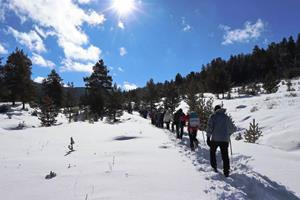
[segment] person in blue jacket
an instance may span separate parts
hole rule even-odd
[[[228,177],[229,175],[230,168],[228,150],[230,138],[230,136],[235,130],[236,132],[236,128],[232,121],[226,113],[225,114],[226,110],[220,107],[222,106],[218,105],[214,107],[214,112],[210,117],[208,121],[207,130],[207,143],[209,147],[210,145],[210,162],[213,169],[217,172],[216,151],[219,146],[220,146],[223,163],[223,171],[225,176]]]

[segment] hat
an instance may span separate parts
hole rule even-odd
[[[216,105],[214,109],[214,111],[216,111],[222,108],[221,107],[220,105]]]

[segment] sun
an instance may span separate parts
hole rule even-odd
[[[135,0],[112,0],[112,9],[113,9],[121,16],[125,16],[129,14],[135,10],[136,8],[136,4]]]

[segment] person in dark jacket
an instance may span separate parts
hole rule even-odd
[[[182,122],[181,120],[183,115],[184,117],[184,114],[182,110],[183,109],[179,109],[174,115],[174,123],[176,127],[176,135],[177,139],[182,139],[183,131],[182,129],[182,131],[180,130],[182,126]]]
[[[219,146],[220,146],[223,163],[223,171],[225,176],[228,177],[230,168],[228,150],[230,138],[230,136],[236,129],[232,121],[226,114],[226,109],[221,108],[221,106],[217,105],[214,109],[215,112],[211,115],[208,121],[207,132],[207,143],[209,147],[210,145],[210,162],[213,169],[217,172],[216,151]]]

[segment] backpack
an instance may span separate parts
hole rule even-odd
[[[189,116],[189,127],[191,127],[195,128],[200,126],[200,121],[197,113],[195,112],[191,112]]]

